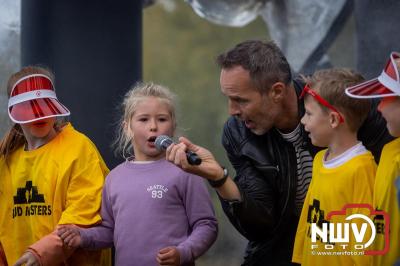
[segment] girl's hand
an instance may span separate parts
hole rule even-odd
[[[163,265],[170,266],[179,266],[180,264],[180,256],[179,252],[176,247],[168,247],[161,249],[158,253],[156,258],[159,265],[165,266]]]
[[[40,266],[40,263],[36,256],[31,253],[32,252],[27,251],[18,259],[14,265],[15,266],[23,266],[21,265],[30,266]]]
[[[57,235],[63,240],[64,244],[68,246],[70,248],[76,248],[80,247],[81,243],[81,237],[79,231],[79,227],[75,225],[59,225],[57,229]]]

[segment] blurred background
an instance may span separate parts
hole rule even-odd
[[[178,136],[187,136],[196,143],[209,148],[223,165],[230,166],[220,142],[222,128],[227,116],[227,103],[219,89],[219,70],[215,63],[215,56],[245,39],[270,39],[272,35],[277,36],[277,29],[268,16],[257,16],[240,27],[230,27],[218,25],[201,18],[188,3],[197,1],[170,0],[146,1],[147,7],[142,10],[139,1],[121,1],[119,9],[113,1],[21,0],[0,0],[0,137],[6,132],[10,124],[7,112],[7,99],[5,84],[10,74],[16,71],[24,64],[45,64],[54,70],[56,77],[56,88],[59,99],[72,111],[71,120],[76,128],[86,134],[96,143],[111,168],[122,159],[113,157],[110,147],[114,125],[119,116],[117,105],[125,91],[138,80],[151,81],[165,85],[178,95]],[[219,238],[212,248],[198,260],[197,265],[240,265],[244,252],[246,242],[229,223],[222,211],[215,192],[210,189],[220,226]],[[339,18],[340,26],[330,43],[324,46],[331,66],[357,67],[353,54],[357,54],[354,33],[358,22],[350,12],[347,17]],[[289,62],[298,67],[294,71],[302,69],[300,64],[295,64],[296,56],[291,55]],[[380,69],[388,57],[381,57],[376,69]],[[86,106],[96,106],[94,114],[92,109]],[[129,13],[131,8],[136,8],[135,13]],[[297,38],[308,40],[306,35]],[[255,1],[232,1],[246,3]],[[74,5],[79,6],[79,10],[74,10]],[[213,3],[219,1],[199,1]],[[128,36],[136,36],[134,40]],[[380,74],[374,70],[375,75]]]

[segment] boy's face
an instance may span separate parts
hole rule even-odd
[[[391,97],[383,97],[377,109],[381,112],[387,123],[387,127],[390,134],[395,137],[400,137],[400,97],[395,96]]]
[[[305,113],[300,122],[304,125],[306,131],[309,132],[309,137],[313,145],[321,147],[326,147],[329,145],[329,141],[332,137],[333,131],[330,125],[330,121],[329,112],[331,111],[325,112],[314,98],[310,96],[306,96],[304,100],[305,106]]]

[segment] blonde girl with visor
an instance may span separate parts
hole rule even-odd
[[[95,251],[75,250],[64,246],[62,241],[54,231],[59,224],[74,224],[85,227],[102,222],[99,213],[101,198],[101,191],[108,169],[94,144],[85,136],[74,129],[70,123],[62,122],[59,118],[70,115],[69,110],[57,99],[54,86],[54,77],[50,71],[42,67],[30,66],[22,69],[9,78],[7,87],[8,99],[8,114],[13,123],[11,128],[5,135],[0,144],[0,265],[25,265],[29,266],[40,265],[110,265],[110,251]]]

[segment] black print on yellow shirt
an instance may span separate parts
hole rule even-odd
[[[39,193],[37,187],[32,185],[32,181],[27,181],[25,187],[17,188],[17,194],[13,197],[14,201],[14,205],[25,204],[30,204],[27,206],[14,206],[12,216],[14,218],[20,216],[36,216],[51,215],[52,211],[50,205],[38,204],[31,204],[34,203],[45,203],[44,195]]]
[[[320,207],[320,201],[315,199],[314,199],[312,205],[309,205],[307,218],[307,222],[310,223],[316,223],[321,228],[323,223],[327,223],[329,222],[325,220],[325,214],[324,210],[321,210]]]
[[[322,224],[325,223],[327,223],[329,229],[329,221],[325,220],[325,211],[320,209],[320,201],[315,199],[313,200],[313,204],[308,206],[309,208],[308,207],[307,221],[308,225],[311,225],[311,223],[316,223],[319,228],[322,228]],[[307,233],[309,237],[311,237],[310,226],[308,227],[308,231]],[[317,236],[317,240],[321,240],[320,236],[318,234]]]
[[[373,221],[375,225],[376,231],[377,234],[381,234],[384,235],[385,233],[385,219],[383,215],[375,215]],[[376,211],[382,211],[377,208],[376,207]]]
[[[38,203],[43,203],[45,202],[44,197],[44,195],[38,193],[38,189],[37,187],[32,185],[32,181],[27,181],[25,187],[21,188],[17,188],[17,193],[15,197],[14,195],[14,204]]]

